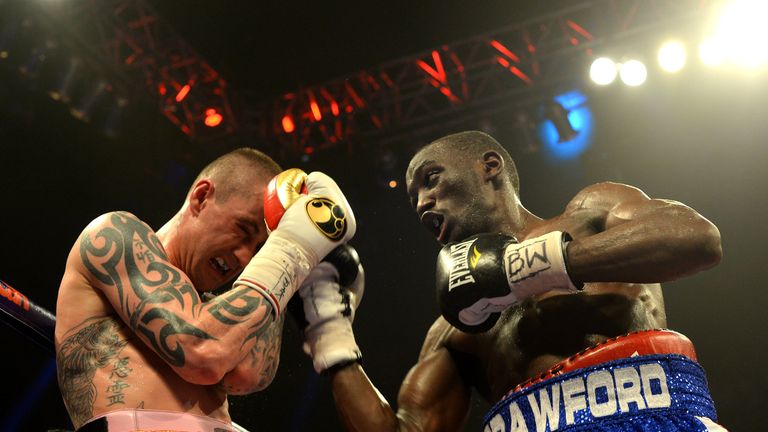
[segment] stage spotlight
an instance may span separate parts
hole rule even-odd
[[[641,85],[646,81],[647,75],[647,70],[645,65],[641,61],[632,59],[622,63],[619,68],[619,76],[623,83],[633,87]]]
[[[546,118],[550,120],[557,131],[559,144],[569,141],[579,133],[573,127],[568,117],[569,113],[558,101],[553,101],[546,105],[545,114]]]
[[[577,131],[576,135],[566,142],[562,141],[562,133],[557,130],[554,122],[549,120],[541,122],[538,127],[538,137],[542,146],[542,150],[545,156],[553,161],[564,161],[576,159],[591,146],[594,129],[594,121],[587,96],[580,91],[574,90],[554,96],[555,100],[567,114],[567,119],[573,131]]]
[[[612,83],[615,79],[617,75],[617,67],[614,61],[606,57],[602,57],[593,61],[590,67],[590,77],[597,85],[607,85]]]
[[[727,59],[738,65],[748,67],[757,67],[768,63],[768,30],[764,24],[765,18],[768,14],[768,3],[764,0],[738,0],[727,5],[722,11],[714,37],[720,45],[727,48],[726,55]]]
[[[394,180],[390,180],[388,184],[390,188],[391,188],[393,189],[397,187],[398,183],[398,182]]]
[[[295,130],[295,125],[293,120],[291,116],[287,114],[283,116],[282,121],[281,121],[284,132],[288,134],[293,133]]]
[[[180,103],[181,102],[185,99],[191,89],[191,85],[187,84],[182,87],[181,88],[175,97],[176,102]]]
[[[699,47],[699,56],[703,63],[708,66],[717,66],[721,64],[725,61],[727,52],[726,48],[719,39],[711,38],[702,42]]]
[[[674,73],[680,71],[685,66],[687,59],[687,55],[686,50],[683,44],[677,41],[668,41],[661,46],[658,52],[658,59],[660,67],[667,72]]]
[[[220,125],[223,120],[223,116],[214,108],[209,108],[205,110],[205,115],[204,124],[209,127],[216,127]]]

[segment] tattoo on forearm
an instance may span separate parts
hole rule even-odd
[[[98,389],[92,383],[97,369],[104,367],[112,360],[117,358],[116,367],[118,363],[124,362],[120,373],[125,374],[124,379],[131,370],[127,367],[128,357],[124,357],[124,361],[119,358],[119,354],[128,342],[120,337],[118,333],[119,325],[111,318],[102,318],[92,322],[63,341],[57,355],[59,385],[66,405],[75,425],[80,425],[92,416],[93,407]],[[122,387],[119,392],[121,396],[124,383],[117,385]],[[107,393],[111,392],[108,386]]]
[[[176,303],[183,309],[188,307],[193,311],[200,300],[192,285],[188,283],[179,270],[168,264],[168,258],[156,235],[143,223],[128,213],[114,213],[109,218],[113,226],[100,229],[96,232],[87,232],[81,241],[80,254],[86,267],[101,282],[116,288],[122,310],[129,319],[129,325],[134,332],[144,335],[158,354],[170,364],[181,367],[185,365],[185,354],[182,346],[171,337],[181,335],[189,335],[203,339],[214,339],[211,335],[187,322],[167,308],[168,303]],[[141,300],[133,309],[127,301],[128,290]],[[127,278],[121,278],[117,268],[122,265],[126,268]],[[162,323],[159,331],[154,331],[149,327],[156,320]]]
[[[265,388],[271,382],[275,375],[279,362],[281,346],[281,337],[285,315],[281,315],[280,321],[271,326],[268,326],[266,331],[259,337],[256,344],[252,350],[253,355],[252,360],[253,364],[258,361],[258,353],[263,359],[263,367],[260,373],[258,387]]]
[[[244,321],[260,306],[266,306],[270,308],[264,316],[265,317],[252,327],[256,327],[261,328],[268,319],[271,307],[267,301],[266,303],[261,295],[254,295],[254,291],[248,288],[241,288],[239,289],[234,289],[222,295],[214,301],[208,303],[206,307],[209,313],[220,322],[226,325],[235,325]]]
[[[266,388],[270,384],[274,377],[278,366],[281,347],[282,332],[284,324],[285,315],[282,315],[278,320],[268,325],[263,325],[257,328],[254,325],[254,331],[249,335],[248,339],[255,339],[255,344],[250,350],[247,357],[248,362],[248,366],[257,376],[257,380],[251,389],[242,388],[235,386],[239,383],[224,382],[224,388],[228,393],[237,394],[247,393]]]

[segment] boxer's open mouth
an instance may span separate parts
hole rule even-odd
[[[215,257],[210,260],[211,263],[215,269],[219,271],[222,275],[226,275],[229,270],[231,269],[227,264],[225,260],[220,257]]]
[[[422,224],[429,230],[433,233],[434,236],[440,240],[440,237],[443,232],[444,225],[444,216],[438,213],[430,211],[422,213],[421,220]]]

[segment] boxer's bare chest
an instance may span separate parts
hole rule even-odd
[[[496,401],[522,381],[546,370],[558,362],[581,350],[611,337],[638,330],[666,326],[666,321],[659,284],[595,283],[586,285],[582,293],[547,296],[527,300],[503,312],[499,322],[488,332],[478,335],[469,335],[453,331],[448,344],[451,348],[468,354],[474,364],[472,375],[475,387],[491,402]],[[600,230],[599,224],[595,224],[589,219],[577,220],[564,218],[536,228],[535,236],[554,230],[567,231],[575,238],[594,234]]]

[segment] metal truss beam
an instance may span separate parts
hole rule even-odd
[[[387,141],[400,132],[410,134],[421,128],[434,129],[435,123],[460,121],[494,110],[495,105],[507,103],[512,99],[522,102],[563,82],[575,81],[574,70],[583,71],[597,48],[610,44],[619,44],[661,28],[678,24],[700,14],[710,2],[699,0],[596,0],[579,3],[545,16],[541,16],[478,36],[448,44],[340,78],[287,93],[275,100],[258,105],[245,116],[245,124],[284,151],[295,153],[344,144],[352,148],[354,142]]]
[[[132,92],[147,95],[156,102],[161,113],[193,140],[206,140],[218,138],[236,133],[238,127],[230,102],[229,91],[225,80],[143,0],[69,0],[40,6],[61,30],[69,34],[92,59],[106,68]],[[223,122],[214,128],[205,126],[206,112],[211,109],[223,117]]]

